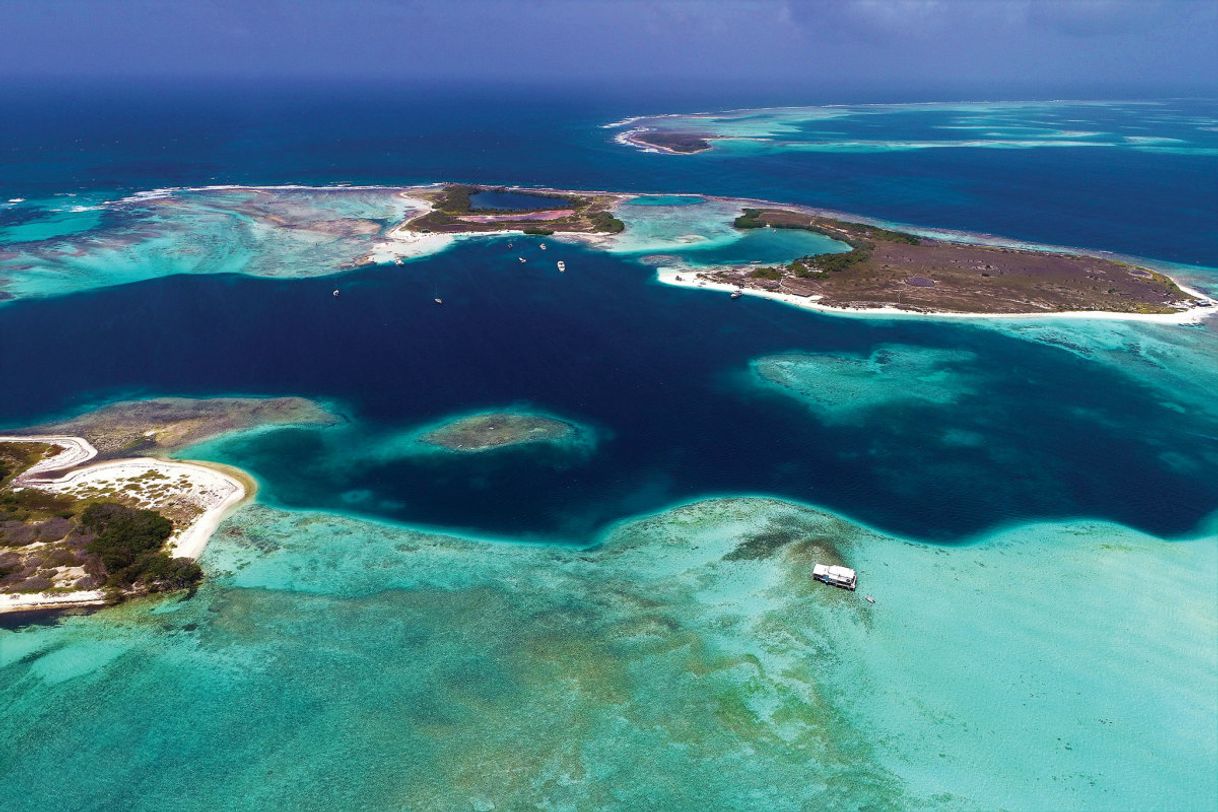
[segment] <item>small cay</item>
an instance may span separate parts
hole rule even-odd
[[[583,443],[591,433],[571,422],[535,413],[512,411],[492,411],[456,418],[442,423],[421,433],[418,438],[421,443],[444,450],[463,453],[476,453],[535,443]]]

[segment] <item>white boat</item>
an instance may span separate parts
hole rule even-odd
[[[333,297],[339,297],[340,295],[340,291],[339,289],[335,289],[332,294]]]
[[[522,263],[526,263],[527,261],[526,259],[522,257],[518,257],[519,262]]]
[[[865,599],[868,603],[873,604],[875,603],[875,598],[871,595],[867,595],[866,594]]]
[[[826,584],[850,590],[855,590],[857,581],[857,574],[855,570],[843,566],[833,565],[817,564],[813,567],[812,578]]]
[[[565,272],[566,268],[565,262],[561,260],[557,262],[557,267],[560,272]]]
[[[732,299],[737,299],[743,296],[743,292],[739,290],[731,292],[730,297]]]
[[[541,243],[540,245],[540,249],[542,250],[546,250],[546,246],[545,243]]]
[[[399,258],[395,259],[395,264],[399,266],[400,266],[404,265],[404,261],[402,258]]]
[[[433,299],[434,303],[442,305],[443,303],[443,299],[438,297]]]

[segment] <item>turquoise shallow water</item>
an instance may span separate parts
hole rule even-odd
[[[74,195],[70,197],[63,196],[45,200],[0,203],[0,243],[13,243],[49,240],[80,233],[96,227],[101,223],[102,200],[93,196],[79,197]]]
[[[1100,103],[1062,101],[1024,102],[842,105],[745,110],[651,117],[642,117],[622,126],[705,135],[715,138],[714,147],[739,156],[792,152],[884,154],[934,149],[1070,149],[1132,150],[1165,154],[1218,157],[1217,121],[1208,108],[1199,116],[1196,110],[1166,102],[1139,101]]]
[[[498,522],[560,520],[549,544],[519,544],[529,533],[467,533],[373,522],[357,516],[411,514],[391,472],[420,458],[416,436],[434,423],[376,424],[357,412],[341,428],[258,431],[185,450],[184,456],[236,461],[269,475],[263,501],[228,520],[202,559],[210,579],[189,601],[147,602],[0,635],[0,691],[9,706],[0,752],[14,809],[104,804],[129,808],[257,808],[546,807],[901,808],[1204,808],[1218,789],[1207,777],[1218,750],[1210,721],[1218,717],[1218,539],[1210,522],[1170,541],[1103,521],[1019,522],[949,548],[871,529],[841,515],[765,497],[695,502],[621,520],[592,534],[560,517],[588,470],[620,447],[620,413],[595,426],[576,405],[591,392],[548,353],[533,368],[514,360],[506,380],[573,390],[569,407],[552,413],[588,425],[578,446],[504,451],[476,464],[427,461],[439,491],[460,489],[466,515],[495,510]],[[1214,329],[1091,322],[1011,321],[945,333],[975,350],[932,339],[948,328],[830,319],[759,301],[755,313],[700,292],[657,287],[590,252],[574,254],[563,295],[613,302],[619,326],[645,313],[675,317],[652,325],[685,375],[661,375],[668,395],[636,404],[644,427],[678,397],[673,380],[699,380],[775,420],[750,443],[735,447],[742,426],[713,441],[739,462],[754,444],[790,441],[797,414],[843,459],[864,455],[879,477],[859,501],[907,499],[940,526],[977,511],[1016,509],[1043,489],[1068,505],[1096,483],[1066,479],[1010,432],[1011,391],[1057,391],[1061,409],[1029,412],[1119,441],[1136,422],[1144,471],[1204,481],[1215,466]],[[446,310],[407,308],[409,286],[485,264],[478,290],[514,328],[554,310],[556,272],[499,271],[495,242],[399,270],[378,268],[340,283],[364,320],[439,319]],[[436,322],[418,335],[444,335],[449,378],[391,363],[384,343],[375,374],[397,369],[405,398],[464,379],[477,358],[498,369],[511,345],[467,344]],[[274,286],[263,353],[287,330],[296,349],[322,320],[304,280],[242,283]],[[727,240],[698,205],[637,230],[635,256]],[[355,483],[330,496],[328,511],[277,508],[293,484],[285,466],[308,483],[322,476]],[[812,562],[839,559],[858,568],[875,605],[809,580]],[[712,345],[748,347],[740,331],[776,335],[770,349],[694,372],[691,363],[713,343],[703,324],[725,332]],[[234,290],[251,306],[263,298],[251,288],[202,280],[188,295],[202,313],[234,316]],[[151,300],[139,284],[111,289],[106,300],[182,312],[170,278]],[[1014,470],[1027,481],[981,488],[969,499],[945,498],[944,481]],[[7,312],[76,312],[89,321],[90,299],[48,298]],[[578,333],[545,317],[529,354]],[[1047,380],[1068,376],[1099,388],[1084,399]],[[449,281],[452,305],[477,306],[476,289]],[[333,368],[314,349],[306,366],[352,375],[349,353]],[[1130,499],[1148,517],[1165,495],[1154,489]],[[615,511],[657,498],[645,481]],[[685,309],[643,310],[649,292]],[[618,377],[626,405],[643,372]],[[318,280],[316,301],[333,306],[329,280]],[[679,237],[705,226],[709,239],[683,243]],[[202,359],[190,365],[191,380],[206,380]],[[602,375],[619,362],[602,347]],[[795,454],[825,452],[801,438]]]
[[[1164,542],[1109,525],[1073,523],[1016,528],[953,550],[887,537],[816,510],[762,498],[697,503],[622,524],[589,551],[469,541],[326,515],[247,508],[226,524],[203,558],[212,578],[190,601],[143,604],[5,636],[0,655],[0,687],[10,699],[8,717],[23,720],[1,743],[13,809],[85,805],[98,798],[129,808],[209,808],[220,790],[231,808],[545,805],[571,809],[601,806],[836,807],[1031,808],[1202,807],[1216,790],[1212,773],[1199,768],[1217,755],[1214,730],[1194,723],[1215,713],[1218,670],[1210,643],[1218,629],[1218,562],[1212,542]],[[806,568],[837,551],[858,568],[876,603],[810,582]],[[62,721],[82,715],[89,721],[67,733]]]
[[[57,223],[63,215],[53,214],[0,235],[5,244],[0,254],[0,294],[18,298],[46,297],[182,274],[245,274],[264,277],[300,277],[332,274],[355,266],[379,233],[404,217],[408,205],[391,189],[318,189],[266,190],[219,188],[104,200],[85,214],[74,214],[70,229],[47,233],[45,223]],[[44,214],[45,207],[33,207]]]

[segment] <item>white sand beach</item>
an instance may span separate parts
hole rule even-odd
[[[838,307],[821,304],[818,297],[806,296],[741,287],[717,282],[701,277],[699,273],[715,269],[670,266],[656,268],[659,282],[676,286],[729,293],[740,290],[744,295],[768,299],[819,312],[843,316],[899,318],[986,319],[1040,320],[1045,319],[1075,319],[1131,321],[1178,325],[1197,324],[1218,313],[1218,303],[1204,294],[1176,282],[1184,293],[1209,304],[1203,307],[1193,307],[1174,313],[1150,314],[1107,311],[1054,311],[1019,313],[980,313],[921,310],[907,310],[894,307],[864,307],[854,308]]]
[[[253,493],[253,487],[220,467],[201,463],[174,461],[146,457],[111,460],[85,464],[98,455],[96,450],[85,438],[54,435],[3,435],[0,442],[40,442],[58,446],[61,451],[31,467],[12,482],[15,488],[32,488],[82,498],[112,498],[134,507],[158,510],[174,522],[175,530],[169,541],[171,557],[199,558],[219,524]],[[94,590],[65,593],[13,594],[0,595],[0,613],[50,608],[98,605],[103,602],[103,593]]]
[[[100,462],[77,468],[54,480],[39,482],[35,487],[52,492],[78,496],[101,492],[123,493],[124,499],[141,508],[165,510],[196,515],[187,524],[175,520],[175,532],[170,538],[171,556],[198,559],[221,520],[247,497],[247,488],[240,480],[217,469],[199,464],[147,458],[132,458]],[[159,496],[151,492],[162,484],[172,492],[167,496]]]

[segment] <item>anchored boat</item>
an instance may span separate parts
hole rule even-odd
[[[566,268],[565,261],[557,261],[557,267],[560,272],[565,272]]]
[[[847,589],[851,591],[856,590],[857,574],[855,570],[843,566],[833,565],[817,564],[813,567],[812,578],[829,585]]]

